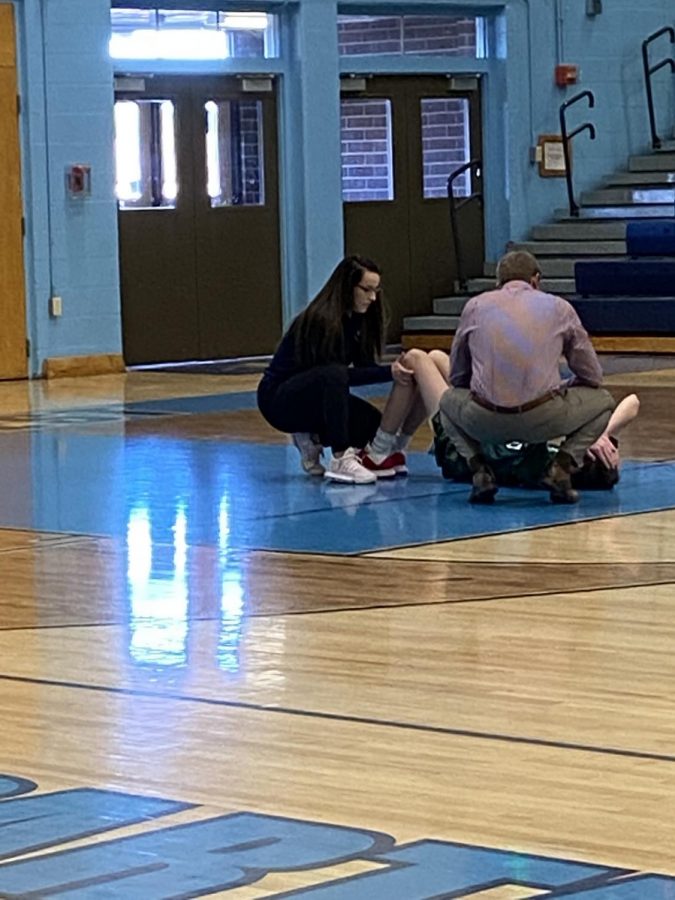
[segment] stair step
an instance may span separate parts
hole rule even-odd
[[[623,172],[617,173],[605,179],[604,184],[606,187],[619,186],[638,186],[642,185],[655,186],[668,185],[675,184],[675,171],[663,171],[661,172]]]
[[[575,283],[574,278],[567,278],[543,277],[541,284],[541,288],[544,292],[548,292],[558,294],[570,294],[575,292]],[[470,279],[467,286],[469,293],[475,294],[496,289],[494,279],[486,278]]]
[[[406,332],[427,332],[431,331],[450,332],[455,332],[459,321],[459,317],[443,315],[427,316],[405,317],[403,321],[403,330]]]
[[[556,223],[551,223],[534,226],[532,230],[532,238],[537,241],[556,240],[571,241],[594,240],[618,240],[625,241],[626,231],[626,221],[590,222],[586,220],[568,218],[567,220]]]
[[[659,204],[627,206],[623,205],[611,206],[581,206],[579,219],[622,219],[657,218],[671,218],[675,213],[675,204],[671,203]],[[557,221],[564,222],[572,219],[567,210],[556,210],[554,217]]]
[[[543,278],[574,278],[575,265],[578,260],[573,257],[554,258],[543,256],[539,260]],[[496,274],[496,263],[486,262],[484,266],[484,273],[486,277],[494,277]],[[622,261],[626,256],[608,256],[606,255],[601,258],[603,262]],[[582,258],[588,260],[588,255]]]
[[[669,150],[667,151],[661,151],[647,155],[639,155],[630,157],[629,164],[629,169],[634,172],[655,171],[675,171],[675,153]]]
[[[459,317],[465,305],[471,297],[464,295],[462,296],[443,297],[434,299],[433,304],[433,312],[438,315],[443,315],[447,317]]]
[[[675,187],[643,186],[639,187],[613,187],[582,193],[581,200],[583,205],[593,206],[614,205],[635,204],[639,205],[648,204],[658,205],[663,204],[675,204]]]
[[[572,240],[566,241],[546,240],[515,243],[510,245],[510,249],[527,251],[538,257],[542,257],[542,264],[546,256],[569,256],[573,257],[590,256],[618,256],[626,254],[626,242],[622,240],[608,241],[589,240],[585,241]]]

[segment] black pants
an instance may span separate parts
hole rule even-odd
[[[381,414],[374,406],[362,399],[350,394],[347,367],[338,363],[313,368],[297,374],[278,385],[268,384],[264,378],[258,389],[258,406],[265,419],[276,429],[285,433],[304,432],[318,435],[321,444],[341,453],[349,447],[362,448],[373,438],[380,424]]]

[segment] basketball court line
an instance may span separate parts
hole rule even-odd
[[[112,686],[89,684],[75,681],[0,674],[0,681],[5,682],[39,686],[63,688],[93,693],[185,703],[228,709],[298,717],[317,720],[361,725],[412,732],[418,732],[479,740],[564,750],[576,752],[669,763],[675,763],[675,755],[622,748],[553,740],[492,732],[393,720],[247,702],[185,695],[178,693],[164,693]]]

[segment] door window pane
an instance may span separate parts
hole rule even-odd
[[[447,197],[447,183],[450,173],[471,159],[469,120],[469,100],[461,98],[430,98],[421,100],[421,121],[423,164],[423,195],[425,199]],[[467,171],[454,182],[454,195],[458,197],[470,196],[472,192],[470,175]]]
[[[391,101],[387,99],[351,98],[341,100],[342,195],[344,202],[385,201],[394,199],[393,159]]]
[[[121,209],[158,208],[175,208],[178,193],[175,135],[175,115],[174,104],[168,100],[132,101],[125,100],[115,102],[115,133],[116,193]]]
[[[484,19],[473,17],[441,16],[373,16],[339,15],[338,20],[338,35],[339,51],[341,55],[373,55],[396,54],[468,56],[474,59],[486,56]]]
[[[205,105],[207,121],[206,146],[207,172],[207,190],[211,207],[265,205],[264,184],[262,102],[255,100],[210,100]]]
[[[263,12],[251,13],[239,12],[221,13],[219,15],[219,26],[227,36],[229,55],[235,58],[267,58],[277,56],[275,33],[275,17]]]

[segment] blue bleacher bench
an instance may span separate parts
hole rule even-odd
[[[575,280],[577,293],[585,297],[590,296],[668,297],[675,298],[675,257],[658,259],[594,260],[575,262]]]
[[[675,298],[623,297],[613,298],[569,298],[587,331],[594,335],[675,335]]]
[[[627,254],[632,257],[655,256],[675,256],[675,219],[667,221],[640,221],[632,222],[627,225],[626,234]]]

